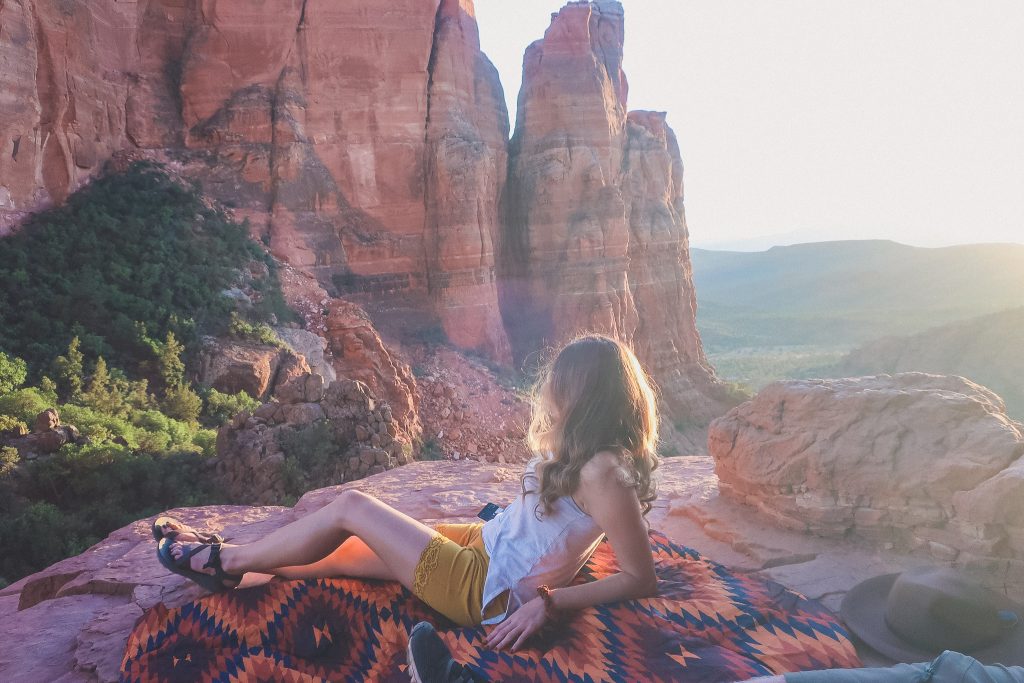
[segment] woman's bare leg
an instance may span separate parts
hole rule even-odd
[[[332,503],[252,543],[236,546],[224,545],[220,553],[222,568],[229,574],[241,574],[246,572],[279,573],[283,576],[338,576],[336,569],[345,568],[359,572],[364,578],[396,579],[411,589],[416,566],[425,547],[436,534],[432,529],[370,496],[351,489],[343,492]],[[342,548],[344,541],[355,535],[376,558],[369,557],[360,545],[353,543],[349,546],[350,556]],[[199,572],[208,558],[209,552],[201,552],[192,558],[191,567]],[[178,555],[187,550],[187,544],[177,544],[171,551]],[[311,574],[318,570],[325,574]]]
[[[396,580],[388,567],[364,541],[356,536],[350,536],[336,550],[326,557],[312,564],[276,568],[267,573],[288,579],[299,579],[345,577]]]

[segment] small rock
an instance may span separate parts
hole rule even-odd
[[[34,420],[33,431],[36,433],[41,433],[53,430],[60,426],[60,421],[58,412],[55,408],[50,408],[39,413]]]

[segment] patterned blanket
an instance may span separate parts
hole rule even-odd
[[[183,681],[407,681],[405,648],[409,630],[420,620],[432,620],[458,659],[494,681],[703,681],[732,681],[788,671],[861,666],[844,629],[824,607],[776,584],[732,572],[655,532],[650,535],[660,586],[658,597],[590,608],[536,638],[531,648],[512,654],[483,649],[483,629],[456,627],[396,583],[347,579],[295,581],[274,580],[264,586],[206,597],[173,610],[159,605],[141,617],[129,639],[121,671],[121,680],[141,683]],[[618,571],[613,553],[605,541],[577,578],[578,583],[592,581]]]

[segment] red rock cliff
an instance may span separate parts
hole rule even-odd
[[[202,0],[143,0],[129,3],[40,0],[0,4],[0,57],[6,66],[0,76],[0,133],[4,146],[0,159],[0,231],[12,227],[26,212],[64,199],[119,149],[142,150],[201,180],[206,191],[251,219],[255,230],[269,240],[276,255],[316,275],[329,290],[357,300],[378,316],[399,318],[404,326],[442,326],[453,343],[506,363],[511,356],[497,306],[493,245],[498,229],[497,205],[505,174],[508,119],[496,71],[480,50],[471,0],[271,0],[255,3]]]
[[[677,141],[662,112],[626,112],[627,82],[621,66],[625,21],[620,3],[602,0],[594,2],[571,2],[554,16],[545,36],[527,49],[516,129],[512,142],[504,232],[502,300],[516,357],[523,360],[547,343],[555,344],[583,330],[605,331],[630,340],[657,380],[676,421],[699,426],[725,410],[728,402],[704,355],[695,323],[695,301],[683,204],[682,167]]]
[[[6,0],[0,4],[0,233],[15,226],[25,213],[62,200],[119,152],[161,160],[251,221],[254,233],[267,241],[275,255],[317,278],[328,294],[360,304],[385,330],[431,339],[439,328],[457,346],[504,364],[581,330],[605,330],[632,341],[657,378],[676,420],[699,425],[724,411],[721,390],[705,360],[694,323],[694,302],[682,200],[682,169],[676,142],[661,113],[626,112],[627,83],[621,67],[625,25],[621,4],[607,0],[571,3],[553,17],[550,29],[526,53],[517,129],[510,145],[503,93],[495,69],[481,51],[472,0],[262,0],[141,0],[134,2],[67,0]]]

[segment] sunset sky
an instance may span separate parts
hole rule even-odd
[[[1024,242],[1024,1],[1011,0],[626,0],[625,68],[631,85],[629,108],[665,110],[679,138],[686,170],[686,207],[694,245],[753,249],[808,240],[885,238],[925,247],[970,242]],[[499,69],[510,108],[514,112],[524,48],[542,34],[562,0],[476,0],[483,48]]]

